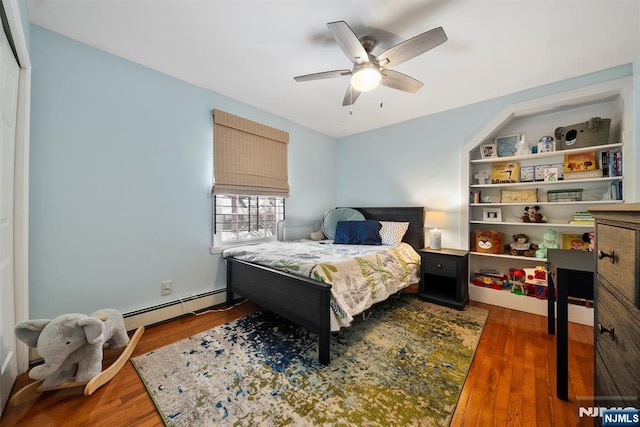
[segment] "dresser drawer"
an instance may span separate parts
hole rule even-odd
[[[632,303],[637,304],[638,272],[638,262],[637,231],[630,229],[609,225],[597,224],[596,235],[598,253],[597,262],[597,268],[598,274],[604,278]],[[600,251],[606,255],[613,253],[612,257],[600,257]]]
[[[636,308],[621,295],[616,296],[617,291],[608,289],[609,283],[599,280],[597,284],[597,315],[595,327],[597,336],[596,343],[596,393],[612,393],[618,389],[620,396],[640,396],[640,374],[637,357],[640,353],[640,311]],[[613,329],[613,338],[608,332],[600,332],[600,326],[609,330]]]
[[[431,254],[427,257],[422,257],[423,268],[424,274],[435,274],[441,276],[452,277],[456,277],[457,271],[457,258],[444,255],[437,255]]]

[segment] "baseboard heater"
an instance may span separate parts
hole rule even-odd
[[[220,289],[177,299],[164,303],[137,310],[123,314],[126,330],[133,331],[142,326],[148,327],[168,322],[177,318],[189,315],[189,313],[202,311],[226,303],[226,289]],[[42,359],[38,353],[36,348],[29,348],[29,354],[30,366],[39,363]]]
[[[125,324],[128,331],[136,330],[140,326],[148,327],[167,322],[194,312],[201,311],[219,305],[225,304],[226,300],[226,289],[220,289],[178,299],[165,303],[130,312],[123,313]]]

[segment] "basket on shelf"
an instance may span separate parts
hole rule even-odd
[[[564,202],[581,201],[582,197],[583,189],[566,189],[564,190],[551,190],[547,191],[547,196],[548,202]]]

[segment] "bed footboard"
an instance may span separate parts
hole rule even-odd
[[[227,258],[227,306],[232,305],[234,292],[259,305],[311,331],[318,333],[319,339],[319,361],[326,366],[330,361],[330,305],[331,285],[317,281],[235,259]]]

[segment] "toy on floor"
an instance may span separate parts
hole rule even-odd
[[[119,312],[113,309],[103,309],[95,312],[88,316],[83,314],[63,314],[51,320],[47,319],[31,320],[19,323],[15,328],[16,336],[30,347],[35,347],[45,363],[34,367],[28,374],[33,379],[44,380],[43,387],[51,387],[70,381],[75,377],[76,382],[86,382],[102,371],[103,346],[108,343],[111,348],[121,348],[127,345],[129,341],[122,316]]]
[[[48,390],[81,386],[86,386],[84,394],[89,395],[112,378],[124,366],[144,331],[144,327],[138,328],[133,337],[129,340],[122,315],[116,309],[102,309],[88,315],[74,313],[60,315],[53,319],[38,319],[21,322],[15,326],[16,337],[38,351],[45,362],[30,369],[29,377],[40,381],[32,383],[16,393],[12,399],[15,406],[27,397]],[[106,369],[102,371],[103,349],[107,343],[110,350],[126,347],[118,359]]]

